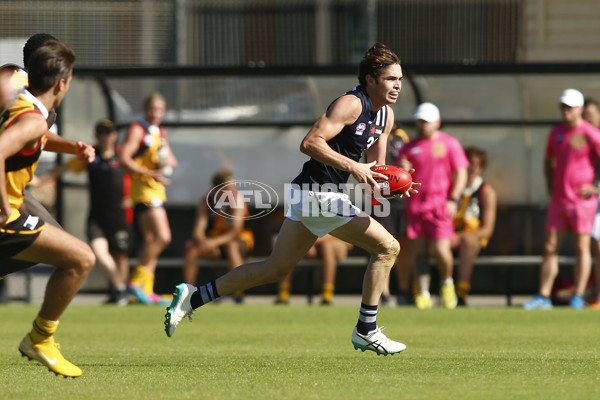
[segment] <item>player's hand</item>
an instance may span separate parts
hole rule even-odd
[[[405,196],[407,197],[411,197],[411,193],[415,194],[419,193],[417,189],[421,187],[422,183],[416,182],[413,181],[410,188],[407,191],[400,195],[401,198]],[[412,176],[416,169],[412,168],[407,170],[411,175]]]
[[[155,170],[148,170],[146,171],[146,175],[163,184],[164,185],[170,185],[172,180],[164,176],[161,170],[157,169]]]
[[[458,204],[454,200],[450,199],[446,202],[446,208],[450,217],[453,218],[454,218],[458,210]]]
[[[91,145],[77,140],[76,145],[76,154],[78,159],[85,161],[89,163],[93,162],[95,158],[95,148]]]
[[[11,213],[11,208],[9,204],[7,207],[0,210],[0,227],[5,225],[9,218]]]
[[[381,173],[372,170],[370,169],[376,165],[376,161],[372,161],[374,162],[364,164],[356,162],[354,167],[352,171],[350,171],[356,180],[360,183],[366,183],[375,188],[378,189],[380,188],[378,184],[375,180],[375,178],[380,178],[386,180],[388,179],[387,176]]]
[[[595,185],[591,184],[585,184],[580,187],[579,192],[580,196],[586,199],[599,194],[600,193],[600,189]]]

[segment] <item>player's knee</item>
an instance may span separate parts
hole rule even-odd
[[[370,263],[371,269],[376,270],[384,270],[391,269],[395,263],[396,257],[398,256],[400,249],[400,245],[398,241],[394,238],[390,236],[390,238],[378,244],[378,252],[372,255]]]
[[[79,274],[86,276],[90,272],[94,266],[96,262],[96,257],[91,248],[87,246],[83,246],[76,261],[74,265]]]

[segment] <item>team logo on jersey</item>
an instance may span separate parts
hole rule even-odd
[[[362,135],[364,131],[365,131],[367,127],[365,123],[360,123],[357,127],[355,133],[357,135]]]
[[[210,209],[217,214],[230,219],[236,219],[251,220],[266,216],[275,210],[279,202],[279,197],[276,191],[268,185],[257,181],[247,180],[236,180],[225,182],[216,186],[210,190],[207,196],[207,204]],[[241,217],[233,215],[234,209],[245,208],[246,204],[251,205],[251,211],[249,215],[245,215]],[[232,189],[231,184],[235,184],[235,193]]]

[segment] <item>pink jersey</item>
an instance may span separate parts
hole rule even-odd
[[[555,160],[553,172],[553,185],[552,202],[562,203],[596,201],[595,196],[587,200],[579,195],[581,186],[585,184],[593,184],[595,167],[600,156],[600,131],[585,120],[578,126],[570,129],[563,123],[554,128],[550,133],[546,149],[546,156]]]
[[[462,147],[457,139],[439,130],[433,139],[414,138],[400,150],[396,163],[398,166],[402,157],[406,157],[414,169],[413,181],[422,183],[418,194],[407,199],[407,211],[412,212],[421,212],[433,210],[444,206],[448,199],[452,183],[452,173],[458,169],[469,166],[469,162]]]

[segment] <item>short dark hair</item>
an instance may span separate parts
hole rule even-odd
[[[481,168],[484,169],[487,165],[487,155],[486,151],[482,149],[477,147],[472,146],[470,147],[466,147],[464,150],[467,157],[468,159],[472,156],[478,157],[480,160],[481,164]]]
[[[47,42],[33,53],[30,58],[28,68],[29,90],[42,93],[50,89],[61,79],[67,79],[72,72],[75,59],[75,55],[69,47],[62,43],[57,41],[52,40]]]
[[[215,173],[212,178],[212,182],[213,186],[218,186],[227,182],[234,180],[234,176],[232,171],[227,169],[223,169],[216,172]]]
[[[359,65],[359,74],[358,78],[360,83],[363,87],[366,86],[366,75],[370,75],[377,79],[385,68],[391,65],[397,64],[400,65],[400,59],[389,47],[381,43],[375,43],[366,53]]]
[[[599,105],[599,104],[597,100],[591,97],[586,97],[584,101],[584,107],[590,105],[595,105],[597,108]]]
[[[95,131],[95,135],[97,136],[105,134],[109,134],[116,131],[113,122],[105,119],[100,121],[96,124]]]
[[[46,33],[36,33],[29,38],[25,44],[23,48],[23,67],[28,71],[28,64],[31,56],[36,50],[47,42],[51,40],[59,41],[53,35]]]

